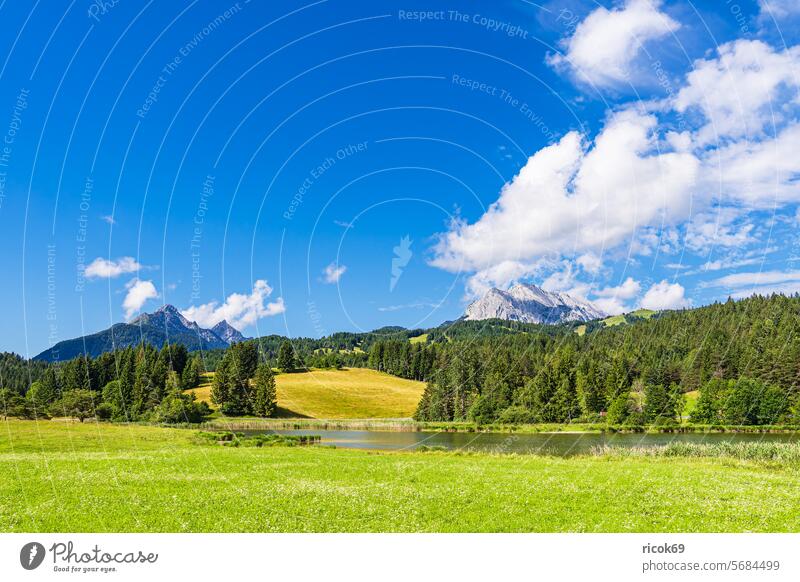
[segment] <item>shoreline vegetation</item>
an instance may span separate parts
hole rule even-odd
[[[409,419],[324,419],[260,418],[234,418],[220,417],[195,425],[179,425],[205,429],[244,430],[351,430],[385,432],[428,432],[507,433],[538,433],[542,434],[555,433],[593,434],[612,433],[651,433],[655,434],[686,433],[708,434],[721,433],[731,433],[754,434],[767,433],[782,434],[798,432],[798,427],[791,425],[700,425],[688,424],[637,426],[582,423],[568,424],[549,423],[531,424],[495,424],[480,425],[466,421],[462,422],[420,422]]]

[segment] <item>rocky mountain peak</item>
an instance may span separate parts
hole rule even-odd
[[[238,330],[229,324],[226,320],[222,320],[211,328],[211,331],[215,333],[219,338],[225,341],[229,344],[237,343],[246,340],[245,336]]]
[[[572,321],[588,321],[605,317],[607,314],[589,302],[572,296],[566,293],[549,292],[534,284],[519,283],[512,286],[507,292],[493,287],[480,299],[469,305],[464,315],[467,320],[501,319],[531,323],[555,324]]]

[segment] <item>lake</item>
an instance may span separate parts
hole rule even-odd
[[[248,433],[263,432],[290,435],[320,435],[323,444],[344,448],[387,450],[412,450],[420,446],[441,447],[452,450],[526,454],[545,454],[565,457],[590,453],[593,447],[606,445],[625,447],[661,446],[674,442],[705,443],[738,442],[799,442],[800,436],[793,433],[774,434],[715,433],[711,434],[652,434],[630,433],[625,434],[553,433],[548,434],[437,432],[393,432],[342,430],[277,430],[273,431],[243,431]]]

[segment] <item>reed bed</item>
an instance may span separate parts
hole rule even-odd
[[[625,457],[686,457],[727,458],[746,461],[771,462],[787,465],[796,465],[800,468],[800,443],[754,442],[726,443],[689,443],[676,442],[661,446],[624,447],[607,445],[594,447],[590,454],[594,456]]]

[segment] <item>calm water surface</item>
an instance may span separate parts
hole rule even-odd
[[[389,450],[411,450],[423,445],[441,447],[453,450],[527,454],[545,454],[561,456],[569,456],[589,453],[593,447],[607,445],[626,447],[657,446],[677,442],[706,443],[733,442],[800,442],[800,436],[795,434],[572,434],[566,433],[544,434],[474,433],[402,432],[311,430],[279,430],[266,432],[289,435],[321,435],[322,443],[342,448]]]

